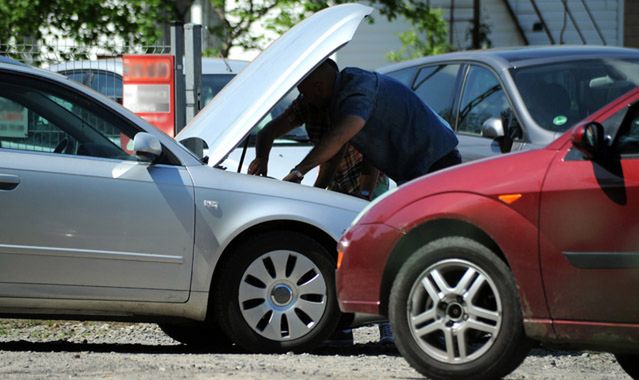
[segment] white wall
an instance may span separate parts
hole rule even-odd
[[[375,24],[363,24],[351,42],[336,54],[339,67],[355,66],[367,69],[375,69],[391,63],[385,58],[388,51],[400,49],[401,43],[397,35],[411,27],[403,18],[390,23],[376,11],[373,15]],[[481,0],[481,9],[482,21],[492,29],[489,36],[493,47],[522,46],[524,42],[502,0]],[[608,45],[623,45],[623,0],[585,0],[589,7]],[[453,44],[456,50],[463,50],[471,45],[470,35],[467,31],[473,15],[472,0],[455,0]],[[533,31],[533,26],[539,19],[533,9],[530,0],[509,0],[514,12],[519,15],[519,21],[531,45],[549,45],[548,39],[543,31]],[[564,21],[564,8],[561,0],[535,0],[555,39],[557,45],[560,41],[560,34]],[[581,1],[569,0],[568,5],[579,26],[588,44],[597,45],[603,44]],[[563,39],[565,44],[583,44],[571,21],[567,18]],[[450,21],[450,0],[430,0],[431,7],[443,9],[444,20]]]

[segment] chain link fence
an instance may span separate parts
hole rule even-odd
[[[145,46],[121,44],[112,44],[107,48],[100,47],[99,45],[94,46],[84,45],[68,40],[50,40],[45,43],[28,43],[0,42],[0,54],[30,65],[43,68],[65,62],[87,60],[94,61],[107,58],[113,58],[120,57],[125,54],[169,54],[171,50],[171,46],[162,44]]]
[[[107,50],[96,46],[81,45],[67,41],[49,41],[46,45],[34,43],[0,43],[0,54],[29,65],[56,72],[85,85],[107,96],[121,104],[122,100],[122,54],[171,54],[171,45],[140,46],[133,46],[121,45]],[[46,122],[42,122],[36,115],[30,113],[24,116],[34,120],[29,120],[30,129],[28,136],[16,136],[12,138],[6,135],[1,147],[25,150],[38,150],[32,147],[40,147],[48,151],[64,142],[66,136],[58,128],[54,128]],[[102,128],[104,134],[115,140],[119,139],[119,132],[106,123]],[[12,104],[4,104],[8,107]],[[93,123],[97,125],[104,123]]]
[[[26,64],[60,73],[105,95],[120,103],[122,102],[122,54],[171,54],[171,45],[133,46],[123,44],[111,46],[107,49],[96,46],[81,45],[69,40],[56,40],[47,42],[46,45],[34,43],[0,43],[0,54],[9,57]]]

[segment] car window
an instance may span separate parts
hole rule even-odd
[[[483,67],[472,65],[469,70],[465,81],[458,119],[457,128],[458,132],[481,136],[483,123],[492,118],[501,120],[503,115],[507,114],[510,108],[506,96],[500,83],[493,73],[489,70]]]
[[[635,103],[630,109],[623,119],[623,124],[619,129],[619,134],[616,139],[616,152],[622,155],[635,155],[639,154],[639,103]],[[610,119],[614,120],[616,115],[613,115]],[[604,122],[604,128],[607,126]],[[618,112],[619,115],[622,112]]]
[[[251,130],[249,138],[249,145],[253,146],[255,142],[256,136],[259,131],[266,126],[266,124],[285,111],[299,95],[298,89],[293,89],[278,102],[275,105],[265,117],[258,123],[256,127]],[[304,146],[310,144],[310,139],[304,125],[303,125],[292,129],[292,130],[277,138],[274,142],[274,146]]]
[[[202,107],[206,106],[222,89],[225,85],[229,83],[236,74],[203,74],[201,83]]]
[[[121,76],[115,73],[101,70],[89,69],[82,69],[78,70],[71,70],[61,71],[60,73],[77,82],[79,82],[93,89],[98,92],[103,94],[121,104],[122,104],[122,80]]]
[[[222,88],[232,80],[235,74],[206,74],[202,76],[202,97],[204,106],[210,102],[222,89]],[[251,130],[249,137],[249,146],[254,146],[257,132],[273,119],[283,112],[290,105],[297,95],[297,90],[294,89],[275,105],[267,115],[258,123],[256,127]],[[298,127],[283,136],[275,141],[273,145],[295,145],[308,143],[309,139],[305,129],[302,127]]]
[[[556,62],[511,69],[513,78],[530,115],[538,125],[545,129],[555,132],[561,132],[565,131],[589,115],[639,84],[639,60],[626,60],[606,58]]]
[[[456,83],[456,78],[460,67],[459,63],[449,65],[438,65],[428,66],[421,68],[415,81],[413,89],[420,98],[423,101],[442,117],[450,123],[452,120],[452,104],[454,96]]]
[[[91,104],[85,99],[63,91],[58,91],[53,85],[30,80],[11,79],[5,76],[1,78],[0,95],[0,148],[62,154],[79,155],[119,159],[136,159],[125,147],[136,131],[98,106]]]
[[[387,73],[385,75],[389,76],[395,79],[409,87],[412,87],[413,81],[416,71],[416,67],[407,68]]]

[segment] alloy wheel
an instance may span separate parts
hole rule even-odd
[[[419,275],[413,285],[408,299],[407,318],[410,331],[413,337],[423,351],[434,359],[444,363],[455,364],[470,362],[481,356],[493,345],[502,325],[502,302],[493,280],[480,268],[469,261],[458,259],[449,259],[435,263]]]

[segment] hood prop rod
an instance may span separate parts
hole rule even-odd
[[[240,173],[241,173],[241,171],[248,147],[249,143],[249,139],[250,135],[247,135],[245,139],[243,148],[241,156],[239,163],[237,172]]]

